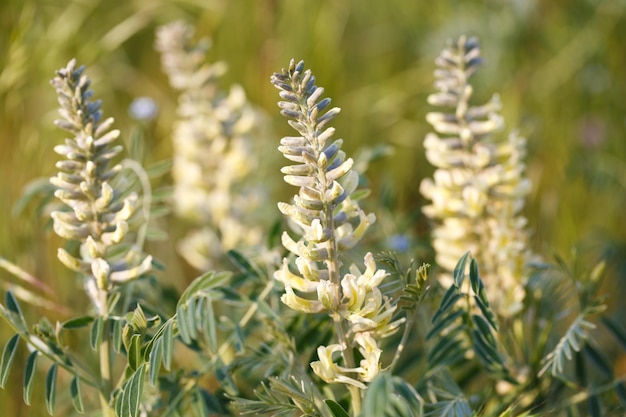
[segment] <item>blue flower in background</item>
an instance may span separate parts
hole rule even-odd
[[[410,245],[409,236],[402,234],[395,234],[386,239],[385,243],[388,248],[395,251],[400,252],[408,252]]]
[[[158,113],[158,106],[152,98],[148,97],[138,97],[134,99],[129,108],[129,112],[132,117],[137,120],[146,120],[146,121],[154,119]]]

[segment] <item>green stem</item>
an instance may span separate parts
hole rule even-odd
[[[256,301],[252,303],[244,315],[238,323],[238,326],[242,328],[246,326],[253,316],[258,309],[259,304],[269,295],[274,287],[274,280],[269,280],[266,286],[258,297]],[[217,356],[222,357],[231,345],[235,335],[234,336],[234,332],[220,347],[217,352]]]
[[[341,292],[340,287],[341,287],[339,269],[338,251],[337,244],[334,234],[333,207],[329,204],[326,204],[325,216],[328,230],[330,230],[331,236],[328,242],[328,248],[329,254],[327,264],[329,275],[329,279],[333,285],[336,293],[335,298],[337,305],[332,313],[335,326],[335,330],[338,341],[344,348],[342,352],[344,363],[347,368],[355,368],[355,361],[352,347],[347,338],[346,332],[344,328],[345,324],[341,319],[339,311],[340,296]],[[353,412],[355,416],[360,413],[361,403],[361,393],[359,388],[348,384],[348,389],[350,393]]]
[[[111,406],[109,401],[112,388],[112,368],[110,342],[110,333],[108,315],[108,292],[99,288],[100,294],[99,293],[101,305],[100,318],[103,324],[102,336],[99,348],[101,386],[100,395],[100,400],[103,417],[115,417],[115,411]]]
[[[389,367],[389,373],[393,375],[393,370],[397,364],[402,354],[407,343],[410,331],[414,324],[418,313],[416,306],[415,309],[408,317],[405,323],[403,334],[400,342],[397,347],[396,351]]]
[[[321,221],[324,228],[329,231],[330,236],[327,242],[328,257],[325,261],[328,271],[328,278],[334,289],[333,299],[334,305],[330,314],[334,322],[338,343],[344,347],[342,354],[344,366],[348,368],[355,368],[355,361],[352,347],[348,340],[345,328],[346,323],[342,321],[339,309],[341,301],[341,279],[339,271],[339,252],[334,230],[334,206],[332,202],[323,201],[323,217]],[[292,83],[292,87],[300,96],[299,102],[300,112],[306,116],[307,140],[316,150],[316,159],[323,151],[317,137],[316,120],[317,116],[308,102],[308,97],[297,83]],[[353,415],[358,415],[361,407],[361,393],[359,388],[348,385],[351,398]],[[332,187],[333,182],[327,179],[325,170],[318,167],[317,174],[324,200],[326,200],[326,191]]]
[[[139,249],[143,248],[146,239],[146,235],[150,217],[150,210],[152,203],[152,191],[149,178],[145,170],[141,164],[134,160],[130,159],[126,159],[122,161],[122,166],[127,169],[133,171],[141,183],[143,200],[142,205],[142,211],[144,218],[144,220],[139,228],[137,232],[136,244]]]
[[[66,358],[53,353],[51,351],[47,346],[42,346],[42,341],[38,337],[34,337],[29,333],[17,327],[13,322],[5,321],[14,332],[19,334],[21,339],[30,346],[38,351],[42,355],[58,365],[69,373],[78,376],[83,383],[95,388],[99,388],[100,386],[90,371],[85,365],[81,363],[79,359],[74,357],[68,352],[63,353],[72,360],[69,366]]]

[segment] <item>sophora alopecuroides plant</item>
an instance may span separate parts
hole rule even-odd
[[[285,182],[299,188],[291,203],[278,203],[279,210],[297,225],[298,238],[294,239],[285,231],[282,236],[283,245],[295,256],[295,262],[284,259],[282,266],[274,276],[286,286],[282,301],[292,309],[305,313],[326,313],[332,318],[335,327],[336,343],[317,347],[318,360],[310,364],[313,370],[324,382],[345,384],[350,389],[354,407],[358,410],[361,390],[379,373],[381,356],[380,339],[394,333],[403,320],[391,319],[396,308],[378,287],[387,274],[384,270],[378,269],[371,253],[364,256],[364,270],[352,264],[348,272],[341,271],[341,257],[345,251],[355,246],[375,219],[374,214],[366,214],[350,196],[358,187],[358,175],[352,168],[353,162],[341,149],[342,139],[332,139],[335,129],[328,124],[340,112],[338,107],[329,108],[331,99],[322,97],[324,89],[315,85],[315,78],[310,70],[305,70],[304,63],[291,60],[289,67],[272,76],[271,81],[280,91],[281,114],[286,117],[299,136],[281,138],[279,150],[293,164],[282,167]]]

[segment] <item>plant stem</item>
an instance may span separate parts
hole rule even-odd
[[[411,328],[415,322],[418,312],[416,307],[414,311],[408,317],[405,323],[403,334],[400,342],[397,347],[396,351],[389,367],[389,373],[392,374],[394,369],[398,362],[402,354],[407,343]]]
[[[329,279],[333,285],[335,291],[334,298],[337,303],[332,315],[335,325],[335,330],[338,341],[344,348],[342,353],[344,364],[347,368],[355,368],[355,362],[352,347],[348,342],[344,327],[344,323],[338,310],[341,298],[338,252],[337,244],[334,232],[333,209],[330,204],[326,204],[325,214],[327,227],[331,234],[328,244],[328,260],[326,261],[329,274]],[[361,394],[359,388],[348,384],[348,389],[350,393],[353,413],[355,416],[359,414],[361,404]]]
[[[126,159],[122,161],[122,166],[127,169],[133,171],[141,183],[143,200],[142,205],[142,211],[144,218],[144,220],[139,228],[137,232],[136,244],[138,248],[143,248],[145,243],[148,226],[150,219],[150,208],[152,205],[152,190],[149,178],[145,170],[139,162],[131,159]]]
[[[99,293],[101,305],[100,318],[102,321],[102,336],[99,348],[100,370],[101,382],[100,399],[103,417],[115,417],[115,412],[109,402],[112,389],[111,379],[112,367],[111,360],[110,337],[108,314],[108,291],[99,288]]]

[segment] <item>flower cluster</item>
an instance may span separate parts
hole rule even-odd
[[[129,230],[129,223],[137,205],[137,196],[134,192],[125,196],[115,185],[115,178],[122,168],[118,165],[110,166],[111,162],[123,149],[121,145],[111,146],[121,132],[111,129],[113,118],[103,120],[99,101],[91,101],[90,81],[84,73],[84,67],[77,67],[73,59],[66,67],[59,70],[52,83],[58,94],[61,119],[56,121],[56,125],[68,131],[75,136],[65,140],[65,144],[56,146],[53,150],[64,158],[55,165],[60,172],[49,180],[56,187],[55,196],[69,207],[69,211],[55,211],[51,213],[55,231],[60,237],[80,242],[80,257],[75,257],[62,248],[58,249],[58,257],[65,266],[87,276],[86,287],[96,307],[101,308],[101,296],[115,286],[131,280],[148,271],[151,266],[151,256],[141,259],[140,249],[126,251],[124,258],[120,259],[115,255],[115,246],[123,241]]]
[[[341,278],[339,257],[342,252],[354,247],[375,219],[374,214],[366,214],[350,196],[358,187],[358,174],[352,169],[353,161],[341,150],[342,139],[331,140],[336,130],[327,124],[340,112],[339,108],[329,108],[331,99],[322,97],[324,89],[315,85],[315,79],[310,70],[304,70],[304,63],[292,60],[288,68],[272,76],[271,81],[280,91],[282,113],[300,136],[282,138],[279,149],[287,159],[296,163],[282,168],[285,182],[300,189],[292,204],[278,203],[279,210],[295,224],[302,238],[295,240],[285,231],[282,236],[283,245],[296,256],[294,273],[288,260],[284,258],[282,267],[275,273],[275,278],[284,283],[286,291],[281,300],[292,309],[307,313],[328,313],[335,322],[338,343],[318,348],[318,360],[311,364],[315,373],[326,382],[345,384],[363,389],[379,372],[381,351],[376,339],[391,335],[402,321],[391,321],[395,309],[387,297],[382,295],[378,287],[387,272],[378,269],[370,252],[364,257],[365,271],[353,265]],[[338,365],[333,355],[336,351],[342,353],[344,366]],[[362,358],[357,367],[352,352],[356,347]]]
[[[227,95],[221,94],[216,82],[226,69],[224,63],[206,64],[207,42],[192,44],[193,30],[187,23],[179,21],[160,27],[157,32],[156,48],[161,54],[162,66],[169,78],[171,86],[180,91],[177,122],[173,134],[174,157],[172,174],[175,183],[174,200],[176,214],[201,226],[181,241],[179,248],[181,253],[191,265],[202,270],[209,269],[226,250],[251,248],[261,244],[262,230],[253,224],[262,196],[258,187],[254,190],[241,189],[244,180],[254,171],[257,161],[251,150],[251,139],[255,125],[259,125],[259,114],[248,103],[243,89],[239,86],[233,86]]]
[[[448,272],[453,270],[457,261],[469,249],[481,267],[481,275],[501,311],[513,311],[518,307],[522,292],[521,281],[530,255],[526,247],[527,235],[525,228],[527,221],[520,213],[524,205],[524,199],[530,189],[530,182],[524,176],[525,139],[512,132],[504,141],[493,133],[502,129],[503,123],[499,114],[500,104],[497,94],[483,106],[470,106],[473,89],[469,81],[481,62],[479,45],[476,39],[462,37],[456,42],[451,42],[436,60],[435,87],[440,91],[427,97],[430,104],[452,110],[429,113],[427,119],[437,133],[429,133],[424,140],[427,160],[437,168],[432,179],[426,179],[421,183],[420,192],[432,202],[423,208],[425,215],[440,222],[433,232],[433,243],[439,265]]]

